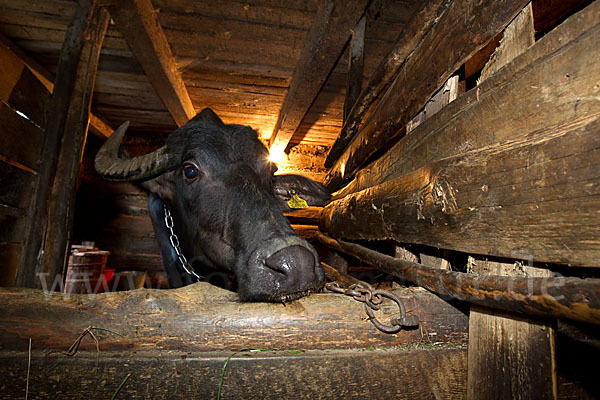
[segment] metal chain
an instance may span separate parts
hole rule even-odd
[[[178,257],[178,259],[185,272],[195,277],[199,281],[203,280],[193,269],[182,252],[180,247],[179,240],[173,229],[174,224],[172,216],[168,207],[164,203],[163,207],[165,215],[165,224],[168,229],[170,233],[170,242]]]
[[[368,283],[361,281],[358,284],[354,284],[347,288],[342,287],[339,283],[335,282],[326,284],[325,289],[335,293],[343,294],[352,297],[356,300],[364,303],[365,310],[370,320],[376,328],[385,333],[393,334],[399,332],[403,327],[406,328],[418,326],[419,321],[417,316],[406,316],[406,311],[402,301],[397,295],[392,292],[385,290],[375,289]],[[384,298],[387,298],[393,301],[398,305],[400,312],[400,318],[393,318],[390,320],[391,326],[381,323],[374,315],[373,310],[379,310]]]

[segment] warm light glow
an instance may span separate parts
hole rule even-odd
[[[281,164],[287,161],[287,157],[282,148],[277,146],[278,147],[274,146],[270,149],[269,159],[268,157],[269,160],[277,165]]]

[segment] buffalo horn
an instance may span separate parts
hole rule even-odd
[[[155,177],[168,170],[173,168],[176,164],[175,160],[169,156],[166,145],[158,149],[151,153],[136,157],[119,157],[119,147],[129,125],[129,121],[126,121],[115,131],[103,145],[98,152],[95,158],[95,170],[106,179],[117,181],[127,181],[142,180]]]

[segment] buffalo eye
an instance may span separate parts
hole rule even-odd
[[[184,165],[183,170],[183,174],[185,178],[189,181],[195,181],[200,176],[200,172],[198,168],[194,165],[189,163]]]

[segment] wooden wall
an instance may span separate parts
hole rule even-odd
[[[28,229],[35,229],[35,222],[30,220],[30,204],[37,182],[37,171],[44,135],[44,112],[49,93],[29,69],[5,45],[0,43],[0,286],[10,286],[14,285],[22,253],[23,244],[27,235]]]
[[[93,158],[101,144],[97,138],[90,138],[84,159],[84,163],[78,195],[76,210],[74,239],[76,243],[83,241],[93,241],[98,248],[110,251],[107,267],[119,270],[140,270],[147,271],[150,278],[146,285],[156,288],[166,286],[160,252],[156,242],[152,225],[148,212],[146,192],[134,184],[127,182],[112,182],[102,179],[93,169]],[[125,139],[124,148],[133,155],[151,151],[162,144],[164,137],[160,134],[150,134],[136,135],[135,133]]]

